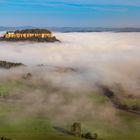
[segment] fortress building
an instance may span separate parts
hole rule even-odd
[[[25,40],[31,41],[46,42],[51,42],[60,41],[56,39],[55,36],[52,35],[52,32],[48,31],[50,30],[44,29],[27,29],[25,30],[19,30],[6,32],[6,34],[4,34],[4,35],[0,40],[5,41],[27,41]]]
[[[49,31],[45,29],[31,29],[29,30],[22,30],[20,31],[18,30],[14,32],[8,32],[3,36],[6,38],[51,38],[52,37],[52,33]]]

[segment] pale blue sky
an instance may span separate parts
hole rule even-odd
[[[140,0],[0,0],[0,26],[36,26],[45,27],[49,26],[62,27],[66,26],[73,27],[128,27],[140,27]]]

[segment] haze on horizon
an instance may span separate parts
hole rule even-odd
[[[31,1],[25,0],[0,0],[0,26],[27,26],[50,27],[54,26],[57,27],[112,27],[140,27],[140,1],[138,0],[119,0],[115,1],[111,0],[60,0],[29,0]]]

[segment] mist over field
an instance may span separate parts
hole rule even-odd
[[[27,66],[23,66],[9,69],[0,69],[0,90],[7,94],[6,99],[6,103],[12,107],[13,105],[18,106],[21,110],[16,109],[8,112],[7,122],[10,123],[17,122],[23,118],[31,116],[46,117],[51,122],[53,126],[67,126],[77,121],[83,123],[84,129],[91,130],[96,130],[103,138],[112,136],[113,140],[116,136],[123,140],[125,138],[139,139],[139,128],[137,124],[138,119],[135,115],[133,116],[126,113],[128,112],[119,112],[112,104],[102,93],[98,85],[104,85],[112,89],[117,96],[125,99],[130,96],[133,104],[136,105],[140,98],[140,72],[139,74],[140,66],[140,33],[119,33],[104,32],[100,33],[53,33],[62,42],[52,43],[15,42],[0,42],[0,60],[3,60],[13,62],[21,62]],[[122,117],[123,115],[131,118],[133,120],[129,123]],[[25,76],[27,73],[31,73],[32,77],[26,80]],[[134,134],[129,134],[132,129]],[[112,131],[111,135],[108,131]]]
[[[39,64],[43,64],[45,65],[52,66],[69,67],[77,69],[77,73],[70,77],[66,76],[68,83],[75,85],[76,81],[80,86],[82,81],[84,85],[90,86],[92,87],[94,83],[100,83],[108,85],[119,84],[128,92],[140,96],[139,90],[140,76],[139,70],[140,68],[140,43],[139,39],[140,37],[140,33],[118,33],[104,32],[102,33],[55,33],[55,35],[58,39],[62,41],[61,43],[44,43],[20,42],[16,43],[6,42],[0,42],[0,60],[3,60],[15,62],[21,62],[29,66],[35,66]],[[39,71],[40,75],[43,73]],[[44,75],[45,71],[42,70]]]

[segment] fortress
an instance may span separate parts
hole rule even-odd
[[[56,39],[49,30],[45,29],[27,29],[25,30],[18,30],[13,32],[11,31],[5,33],[7,34],[4,34],[4,35],[0,40],[7,41],[24,41],[26,40],[31,41],[46,42],[51,42],[60,41]]]

